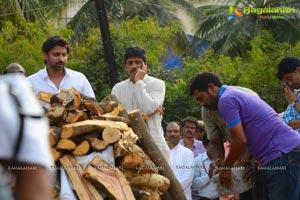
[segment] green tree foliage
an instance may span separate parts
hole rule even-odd
[[[204,53],[204,55],[196,59],[188,59],[185,61],[183,70],[176,74],[176,79],[167,82],[168,88],[166,103],[166,108],[175,107],[175,109],[167,113],[166,119],[176,120],[183,116],[191,115],[200,118],[200,115],[196,107],[195,100],[191,102],[187,95],[187,89],[190,79],[199,72],[208,71],[215,73],[220,76],[223,82],[228,85],[237,85],[249,88],[258,93],[263,100],[264,100],[278,112],[282,112],[286,109],[287,105],[282,88],[281,82],[276,77],[277,66],[281,59],[287,56],[300,56],[300,41],[293,46],[287,43],[283,43],[277,42],[271,34],[267,32],[263,32],[263,34],[254,38],[251,42],[251,50],[249,50],[244,58],[238,56],[232,57],[221,55],[215,55],[213,50],[209,50]]]
[[[266,13],[262,14],[250,13],[246,13],[241,17],[232,20],[228,20],[229,14],[229,5],[233,5],[235,8],[239,8],[242,13],[244,7],[257,8],[274,8],[278,7],[283,8],[295,8],[299,7],[298,1],[292,0],[263,0],[265,1],[257,0],[223,0],[222,2],[226,5],[202,6],[197,9],[199,13],[195,17],[198,22],[198,26],[196,34],[201,40],[209,42],[210,46],[214,49],[216,53],[221,53],[232,56],[237,55],[244,56],[246,51],[250,49],[250,41],[261,34],[263,30],[268,30],[274,37],[278,41],[293,44],[300,39],[300,17],[299,12],[293,13]],[[271,17],[276,16],[281,18],[279,19],[261,19],[260,16]],[[197,0],[201,2],[202,0]]]
[[[238,56],[232,57],[221,55],[217,55],[211,50],[206,51],[203,56],[198,58],[190,57],[185,58],[183,69],[176,68],[168,71],[163,70],[163,55],[167,55],[169,48],[180,29],[176,23],[169,27],[160,27],[158,23],[153,19],[148,19],[144,22],[136,18],[125,22],[125,23],[111,26],[112,40],[119,69],[121,73],[120,78],[122,81],[128,77],[124,70],[123,59],[123,55],[126,48],[131,45],[139,45],[145,48],[147,52],[149,70],[149,74],[159,78],[165,81],[167,89],[165,104],[166,110],[164,117],[165,121],[178,120],[190,115],[200,118],[200,109],[195,100],[188,95],[187,87],[191,78],[199,72],[204,71],[210,71],[219,75],[225,84],[232,85],[238,85],[250,88],[255,91],[278,112],[282,112],[286,108],[287,104],[281,89],[281,83],[277,80],[275,75],[278,64],[283,57],[288,56],[300,56],[300,41],[293,46],[287,43],[277,42],[270,33],[265,32],[251,41],[251,49],[247,52],[247,56],[243,57]],[[59,35],[65,37],[69,42],[71,37],[72,33],[69,29],[54,29],[52,25],[46,26],[36,23],[23,23],[22,26],[15,27],[12,23],[6,23],[0,36],[0,70],[3,71],[4,67],[13,62],[18,62],[25,67],[28,75],[36,72],[44,67],[42,56],[41,47],[43,42],[48,36]],[[99,100],[109,94],[111,90],[108,85],[107,74],[107,65],[104,58],[102,42],[99,35],[99,30],[96,28],[90,31],[88,38],[84,43],[70,43],[71,50],[67,67],[83,72],[90,81],[98,99]]]
[[[0,67],[1,73],[9,63],[16,62],[20,63],[26,70],[26,74],[29,75],[35,72],[44,67],[41,48],[43,41],[45,41],[47,37],[55,35],[59,35],[66,38],[70,35],[71,31],[67,29],[55,29],[50,25],[46,26],[41,24],[37,22],[33,23],[23,23],[17,26],[15,26],[10,22],[5,23],[1,33],[0,34],[0,44],[2,48],[0,48]]]

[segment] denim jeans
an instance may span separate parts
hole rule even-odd
[[[300,200],[300,148],[298,148],[286,154],[282,153],[281,157],[278,158],[268,163],[264,167],[259,167],[257,173],[255,177],[255,185],[253,189],[253,199],[258,200]]]

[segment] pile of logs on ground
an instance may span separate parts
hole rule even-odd
[[[151,200],[162,199],[174,199],[178,200],[185,199],[183,191],[174,174],[150,135],[146,122],[146,117],[137,110],[128,113],[114,95],[110,95],[100,102],[80,94],[75,89],[63,90],[59,93],[54,95],[44,92],[38,94],[39,99],[52,105],[47,111],[50,125],[49,137],[52,155],[57,164],[61,166],[66,172],[76,194],[79,199],[113,199],[120,200],[147,199]],[[111,145],[113,146],[114,152],[115,166],[111,166],[101,158],[97,156],[83,169],[77,162],[74,156],[80,156],[88,154],[95,151],[102,151]],[[53,190],[53,197],[58,196],[57,190]]]

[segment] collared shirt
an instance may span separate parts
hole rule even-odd
[[[187,200],[192,200],[191,191],[191,187],[194,174],[194,167],[193,169],[194,163],[194,158],[193,154],[191,150],[183,146],[179,143],[170,151],[171,165],[171,167],[175,175],[182,187],[186,196]]]
[[[293,106],[289,104],[286,110],[285,110],[282,118],[285,123],[288,124],[293,120],[300,120],[300,113],[298,113],[294,106]],[[297,97],[298,102],[300,100],[299,95],[300,97],[300,90],[298,90],[300,89],[296,90],[298,98]],[[296,129],[294,129],[300,133],[300,128]]]
[[[193,152],[194,158],[199,154],[204,152],[206,151],[202,143],[202,141],[197,141],[199,140],[194,139],[194,142],[192,148],[190,150]],[[180,144],[187,148],[182,138],[180,141]]]
[[[80,93],[89,97],[95,98],[95,95],[89,82],[85,76],[85,75],[79,72],[66,68],[65,69],[65,75],[62,80],[58,89],[55,85],[50,79],[48,75],[46,67],[44,69],[28,77],[28,79],[30,82],[34,90],[34,93],[37,94],[42,91],[47,92],[51,92],[49,93],[55,94],[59,93],[61,90],[74,88]],[[47,108],[49,107],[49,105],[41,101],[41,105]]]
[[[261,164],[264,165],[273,160],[281,156],[281,153],[287,153],[300,146],[300,135],[290,127],[284,123],[277,113],[265,102],[258,97],[234,88],[223,85],[220,89],[219,94],[218,109],[222,118],[225,120],[228,130],[239,123],[242,123],[247,141],[247,149],[254,157],[258,159]]]
[[[135,84],[128,79],[125,80],[118,83],[112,88],[112,92],[123,105],[128,112],[133,110],[138,109],[148,115],[147,120],[150,132],[154,140],[158,146],[162,151],[169,163],[169,148],[163,136],[164,132],[161,124],[162,120],[162,116],[157,112],[153,113],[159,106],[163,105],[164,100],[165,96],[165,85],[163,81],[151,76],[145,75],[144,79],[136,82]]]
[[[195,191],[198,191],[198,195],[202,197],[204,197],[212,199],[218,198],[219,196],[216,185],[213,178],[209,178],[208,175],[209,168],[212,161],[209,159],[206,152],[203,153],[198,155],[195,159],[194,176],[192,186],[193,190],[193,194],[195,194]]]

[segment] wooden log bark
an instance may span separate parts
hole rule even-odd
[[[126,178],[129,182],[131,185],[140,187],[145,188],[151,189],[156,191],[160,191],[161,193],[165,193],[168,189],[170,186],[170,180],[164,176],[163,176],[159,174],[151,174],[143,173],[145,174],[140,174],[135,171],[131,170],[127,170],[125,169],[122,171]]]
[[[113,199],[120,200],[133,200],[135,199],[129,184],[123,174],[118,169],[113,166],[110,165],[103,161],[100,157],[96,156],[89,164],[86,168],[83,175],[87,179],[92,181],[106,189],[106,190]]]
[[[127,119],[123,117],[117,116],[113,116],[102,115],[98,116],[91,116],[91,119],[97,119],[101,120],[116,121],[123,122],[127,124],[130,124],[130,121]]]
[[[61,136],[62,129],[61,127],[51,126],[49,130],[49,139],[50,145],[51,147],[55,147]]]
[[[64,138],[70,138],[76,136],[81,135],[95,131],[103,129],[107,127],[111,127],[116,128],[122,131],[128,130],[128,125],[122,122],[118,122],[101,120],[87,120],[83,121],[77,122],[71,124],[67,124],[63,126],[63,129],[61,137]]]
[[[103,200],[102,196],[100,194],[92,183],[85,179],[84,179],[83,175],[83,171],[81,167],[77,162],[74,157],[70,154],[66,154],[65,156],[60,159],[61,164],[63,168],[64,168],[73,187],[75,191],[75,192],[80,200]]]
[[[119,114],[119,116],[126,118],[128,118],[128,114],[124,106],[123,105],[117,98],[114,94],[110,94],[107,98],[108,98],[113,101],[117,102],[118,106]]]
[[[155,163],[155,165],[159,167],[159,173],[164,176],[168,178],[172,184],[171,184],[169,189],[168,190],[169,193],[173,200],[185,200],[186,198],[184,194],[184,192],[180,184],[174,174],[168,163],[159,149],[153,139],[143,119],[139,110],[135,110],[128,113],[129,118],[131,121],[131,126],[134,131],[139,137],[141,142],[142,148],[146,154],[150,156],[151,160]]]

